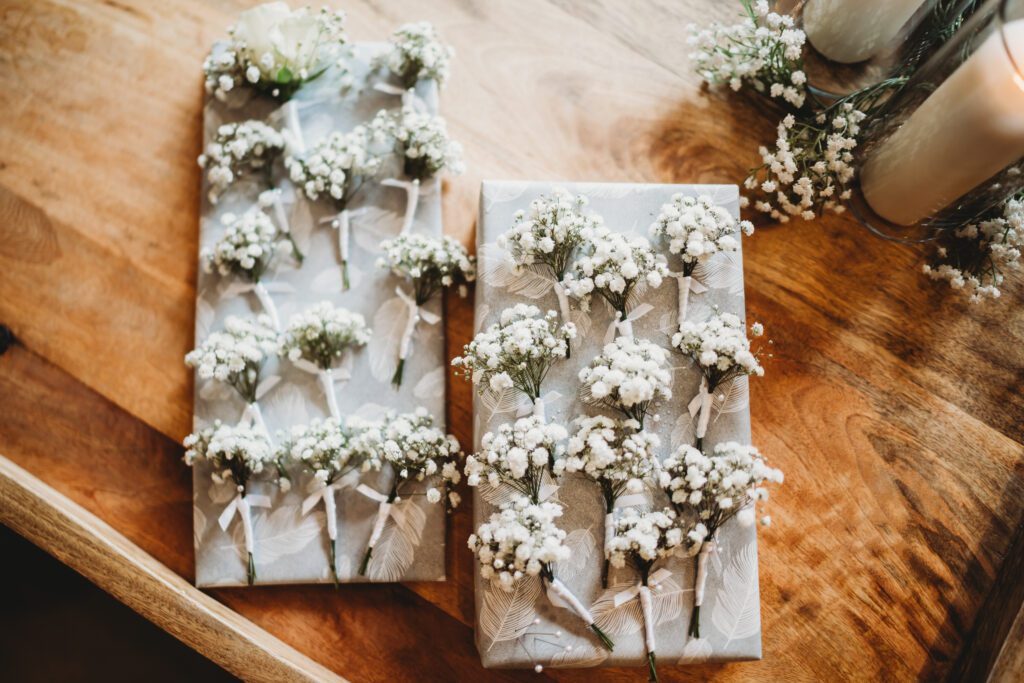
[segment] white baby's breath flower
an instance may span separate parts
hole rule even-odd
[[[262,174],[268,179],[264,184],[269,185],[269,174],[272,162],[284,151],[284,139],[277,130],[258,120],[251,120],[238,123],[229,123],[219,126],[214,136],[198,159],[199,166],[206,171],[209,201],[215,205],[222,194],[237,181],[251,175]]]
[[[750,235],[753,231],[753,225],[748,221],[739,221],[725,208],[716,204],[711,197],[704,195],[697,197],[675,194],[670,203],[664,204],[650,230],[653,238],[666,240],[669,252],[680,257],[683,266],[682,275],[691,276],[697,265],[717,253],[737,251],[739,244],[739,233]]]
[[[332,201],[337,209],[344,209],[365,180],[374,176],[379,172],[383,157],[371,150],[371,135],[367,127],[361,125],[346,133],[334,132],[301,157],[290,156],[285,161],[291,180],[299,191],[311,200],[316,200],[323,196]]]
[[[700,322],[684,321],[679,330],[672,338],[672,345],[694,361],[706,379],[709,390],[713,391],[716,387],[735,377],[743,375],[763,376],[764,370],[756,354],[750,350],[750,343],[741,320],[733,314],[715,312],[708,320]],[[758,324],[757,330],[763,334],[763,326]]]
[[[658,470],[657,450],[660,446],[660,439],[655,433],[640,430],[640,424],[633,419],[616,420],[603,416],[585,416],[575,419],[576,429],[569,440],[563,457],[556,457],[554,468],[555,474],[582,472],[600,485],[606,506],[606,512],[614,512],[616,505],[616,500],[627,491],[639,493]]]
[[[199,459],[209,461],[214,474],[214,480],[222,482],[230,480],[244,493],[251,476],[260,474],[274,461],[275,457],[272,447],[262,430],[243,424],[233,426],[221,423],[218,419],[212,426],[189,435],[184,439],[183,444],[186,448],[184,459],[187,465],[191,466]]]
[[[566,429],[558,423],[550,423],[540,416],[528,416],[499,426],[497,430],[485,433],[481,441],[481,450],[466,457],[465,472],[469,486],[477,486],[486,481],[493,489],[505,483],[533,501],[539,501],[545,471],[549,469],[551,463],[561,459],[565,450]]]
[[[282,251],[291,251],[291,247],[270,218],[257,207],[253,207],[241,215],[226,213],[220,218],[224,229],[221,239],[211,246],[205,247],[200,251],[200,257],[208,271],[216,270],[222,276],[237,274],[252,282],[258,282],[269,267],[276,254]]]
[[[596,228],[604,224],[601,216],[583,211],[589,202],[584,195],[574,196],[560,187],[549,196],[542,196],[531,201],[529,211],[517,211],[513,219],[512,228],[498,238],[498,246],[508,249],[517,270],[538,266],[546,267],[557,281],[562,280],[577,249],[592,239]]]
[[[247,403],[256,401],[256,392],[260,379],[260,372],[267,359],[278,354],[280,347],[280,342],[269,317],[264,315],[254,321],[233,316],[226,318],[223,331],[211,333],[200,345],[185,356],[186,365],[195,368],[200,378],[225,382],[234,388]]]
[[[619,568],[629,565],[634,567],[640,572],[643,584],[647,586],[647,578],[652,566],[657,560],[672,556],[683,542],[682,533],[676,523],[676,513],[670,508],[642,513],[632,508],[626,508],[616,520],[613,534],[609,540],[609,558],[612,566]]]
[[[450,62],[455,50],[441,42],[436,30],[429,22],[408,23],[398,28],[389,39],[390,48],[383,59],[384,63],[406,88],[414,87],[419,80],[434,79],[440,87],[448,79]]]
[[[575,261],[564,277],[562,283],[568,293],[579,300],[584,310],[589,310],[591,296],[595,293],[606,299],[613,309],[623,316],[627,315],[631,297],[640,285],[657,289],[669,273],[663,256],[654,252],[645,238],[615,232],[602,225],[593,229],[593,236],[583,255]]]
[[[293,315],[282,337],[281,353],[293,361],[301,359],[311,362],[324,371],[331,368],[349,349],[365,345],[370,339],[371,334],[362,315],[343,308],[335,308],[328,300],[317,304],[303,312]]]
[[[470,536],[468,546],[479,562],[481,576],[505,591],[511,591],[516,581],[529,576],[551,575],[551,565],[570,559],[571,551],[564,543],[567,533],[557,526],[556,521],[563,513],[561,506],[553,502],[536,503],[524,496],[518,496],[490,516],[490,520],[480,525],[475,534]]]
[[[385,141],[391,145],[403,164],[403,172],[408,177],[422,182],[434,177],[444,170],[456,176],[464,171],[461,144],[449,137],[445,120],[441,117],[422,111],[411,105],[406,105],[397,111],[381,110],[369,124],[369,129],[376,140]]]
[[[583,388],[582,394],[585,401],[601,405],[619,411],[642,427],[649,410],[655,401],[671,398],[671,372],[667,366],[669,354],[666,350],[650,341],[628,337],[619,337],[612,342],[605,345],[601,353],[586,367],[580,370],[578,376]]]
[[[476,276],[475,260],[459,242],[451,237],[435,238],[412,232],[380,243],[380,250],[384,255],[377,260],[377,267],[389,269],[394,275],[412,281],[416,303],[422,306],[436,293],[445,287],[473,282]]]

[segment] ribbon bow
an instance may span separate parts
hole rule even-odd
[[[607,330],[604,340],[605,344],[611,343],[615,338],[617,332],[626,337],[633,337],[632,323],[644,316],[654,308],[650,303],[642,303],[636,307],[623,318],[621,313],[617,313],[616,317],[613,318]]]
[[[351,377],[351,358],[347,353],[336,373],[330,368],[323,369],[311,362],[302,358],[291,361],[295,367],[307,373],[316,375],[327,401],[330,415],[336,419],[340,419],[340,411],[338,407],[334,387],[335,382],[347,382]]]
[[[697,426],[695,432],[696,437],[702,439],[705,435],[709,420],[713,399],[713,395],[710,393],[706,377],[702,377],[699,392],[688,404],[688,411],[691,418],[699,412],[699,417]]]
[[[337,517],[335,496],[342,489],[350,487],[354,484],[354,478],[358,477],[358,473],[353,471],[347,474],[330,484],[323,485],[303,500],[301,507],[301,511],[304,516],[308,514],[320,500],[324,502],[328,535],[331,541],[335,541],[337,537]]]
[[[695,278],[678,272],[674,272],[669,274],[677,280],[679,289],[677,317],[677,326],[682,325],[686,317],[688,305],[689,295],[691,291],[697,294],[705,292],[709,289],[705,285]]]
[[[276,282],[264,283],[260,281],[254,282],[236,282],[231,283],[224,291],[224,298],[232,298],[244,293],[253,292],[256,296],[265,312],[271,319],[272,326],[276,331],[280,331],[280,322],[276,306],[271,296],[271,292],[284,293],[294,293],[295,289],[291,284],[283,282]]]
[[[256,401],[247,404],[240,419],[240,424],[257,426],[266,438],[269,443],[273,443],[271,436],[258,403]],[[279,382],[279,377],[275,376],[267,379],[272,380],[277,379]],[[270,384],[271,387],[278,383],[275,381]],[[257,387],[257,399],[260,395],[259,390]],[[261,383],[261,386],[265,383]]]
[[[395,292],[399,299],[408,307],[408,318],[401,338],[399,352],[399,359],[403,361],[407,359],[411,350],[412,341],[416,325],[420,320],[431,325],[437,324],[441,318],[435,313],[422,309],[416,302],[414,297],[405,292],[401,287],[397,285]]]
[[[405,510],[397,505],[397,502],[389,502],[388,497],[365,484],[361,484],[355,489],[363,495],[379,504],[377,513],[368,544],[370,551],[374,548],[381,536],[388,517],[393,518],[396,524],[403,524],[405,516]]]
[[[543,420],[546,420],[546,404],[557,402],[562,396],[557,392],[551,391],[533,400],[532,403],[528,400],[520,402],[517,407],[516,417],[524,417],[531,414]]]
[[[396,178],[389,178],[381,181],[379,185],[399,188],[404,190],[407,195],[407,202],[400,234],[405,234],[409,232],[413,224],[419,200],[421,183],[419,179],[415,179],[410,181],[401,180]]]
[[[637,596],[641,593],[641,589],[647,587],[642,584],[642,581],[630,586],[615,594],[613,598],[613,605],[617,608],[621,606]],[[656,586],[666,580],[671,576],[671,572],[665,568],[660,568],[649,576],[648,583],[651,586]]]
[[[251,515],[251,508],[256,507],[267,508],[271,507],[271,502],[269,497],[265,495],[250,494],[246,495],[240,491],[225,508],[217,520],[221,530],[226,531],[233,517],[238,514],[242,520],[246,552],[252,554],[254,546],[254,539]]]
[[[408,106],[418,112],[425,112],[428,110],[427,103],[417,94],[413,88],[405,89],[383,82],[374,83],[373,89],[388,95],[401,96],[403,107]]]

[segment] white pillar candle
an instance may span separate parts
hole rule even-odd
[[[861,169],[861,189],[867,203],[879,216],[899,225],[913,225],[941,210],[1024,156],[1024,82],[1011,60],[1009,50],[1015,55],[1024,54],[1024,20],[1016,20],[994,31],[973,54],[932,93],[895,133],[881,143]]]
[[[803,11],[803,29],[811,45],[821,54],[830,60],[841,63],[855,63],[869,59],[889,46],[903,27],[923,4],[925,0],[808,0]]]

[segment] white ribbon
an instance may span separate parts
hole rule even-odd
[[[631,493],[617,498],[615,502],[615,509],[617,510],[623,508],[644,506],[649,504],[649,500],[644,493]]]
[[[217,520],[221,530],[226,531],[236,512],[242,519],[246,551],[251,554],[254,548],[254,539],[251,515],[251,507],[257,507],[268,508],[272,506],[269,496],[252,494],[244,495],[240,491],[226,507]]]
[[[639,596],[644,624],[645,637],[647,652],[654,654],[656,649],[651,591],[646,584],[639,587]]]
[[[532,400],[532,402],[526,402],[520,403],[517,409],[517,417],[524,417],[532,414],[542,420],[546,420],[546,404],[550,402],[557,402],[562,396],[557,392],[552,391],[547,393],[542,396]]]
[[[341,261],[346,263],[349,259],[349,252],[350,220],[351,212],[347,209],[343,209],[335,215],[326,217],[320,220],[320,224],[330,224],[331,227],[338,230],[338,242]]]
[[[610,548],[615,535],[615,513],[613,512],[606,513],[605,520],[604,554],[607,559],[610,555]]]
[[[372,549],[380,539],[388,517],[393,518],[396,524],[401,524],[405,513],[403,508],[397,506],[397,498],[395,503],[388,502],[387,496],[361,483],[356,490],[363,495],[378,503],[378,510],[368,543],[368,548]]]
[[[556,281],[554,284],[554,289],[558,302],[561,317],[563,323],[571,322],[570,306],[567,292],[561,282]]]
[[[438,315],[420,308],[413,297],[405,292],[399,285],[395,290],[396,295],[405,303],[408,311],[407,321],[400,341],[399,354],[400,360],[406,360],[410,353],[414,334],[417,323],[421,320],[431,326],[441,321]]]
[[[283,203],[280,190],[272,190],[272,205],[278,226],[282,233],[291,235],[290,224]]]
[[[280,323],[276,307],[270,294],[271,292],[286,293],[292,293],[296,290],[289,283],[279,282],[264,283],[260,282],[253,283],[245,282],[233,282],[224,290],[224,298],[230,298],[245,293],[254,292],[266,314],[270,317],[275,330],[280,331]]]
[[[337,405],[334,387],[335,382],[346,382],[351,379],[351,372],[349,368],[351,357],[346,354],[341,366],[335,370],[329,368],[325,370],[310,361],[301,358],[291,362],[295,367],[307,373],[316,375],[326,399],[331,416],[336,419],[340,419],[340,412]]]
[[[318,379],[327,401],[330,415],[337,420],[340,420],[340,414],[334,389],[334,380],[333,373],[331,368],[321,370],[317,373]]]
[[[699,281],[691,276],[684,275],[681,273],[672,273],[671,275],[677,280],[679,291],[678,297],[677,326],[681,325],[686,318],[689,296],[691,291],[697,294],[705,292],[708,288]]]
[[[378,82],[372,87],[376,90],[383,93],[396,96],[401,96],[403,107],[408,106],[419,112],[425,112],[428,108],[426,102],[420,98],[413,88],[406,89],[383,82]]]
[[[247,425],[255,424],[264,435],[269,443],[273,443],[271,436],[258,403],[256,401],[247,404],[241,418],[240,422]]]
[[[548,586],[546,594],[552,605],[562,608],[569,609],[574,613],[589,626],[594,625],[594,619],[588,610],[564,584],[557,578],[548,582]]]
[[[711,554],[717,551],[717,546],[716,542],[713,538],[702,544],[697,560],[697,568],[695,580],[694,595],[694,605],[698,607],[702,605],[705,593],[705,589],[707,577],[707,563]]]
[[[278,313],[276,307],[270,294],[262,282],[256,282],[253,290],[260,302],[262,307],[270,318],[273,327],[276,331],[280,331],[280,323]]]
[[[622,336],[630,339],[633,335],[632,323],[644,316],[654,308],[650,303],[643,303],[634,308],[629,314],[622,318],[620,313],[616,313],[609,326],[604,339],[605,344],[611,343],[615,339],[617,331]]]
[[[709,420],[712,405],[713,397],[709,390],[706,377],[702,377],[698,394],[692,399],[688,406],[688,410],[691,418],[699,412],[699,417],[697,426],[695,432],[696,437],[702,439],[705,435]]]
[[[285,134],[285,140],[291,154],[295,155],[305,154],[306,148],[301,123],[298,111],[298,103],[294,100],[290,100],[284,105],[283,112],[285,125],[286,129]]]
[[[405,234],[409,232],[413,225],[420,195],[420,179],[415,179],[411,181],[406,181],[395,178],[390,178],[381,181],[379,185],[399,188],[405,190],[407,197],[407,203],[400,234]]]
[[[327,530],[329,538],[334,542],[337,537],[337,519],[335,495],[342,489],[351,487],[354,483],[354,475],[358,478],[358,472],[350,472],[332,483],[321,487],[302,501],[301,511],[304,516],[309,514],[310,512],[320,500],[324,501],[327,523]]]

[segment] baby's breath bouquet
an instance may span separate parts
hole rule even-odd
[[[236,514],[240,516],[243,528],[247,558],[247,574],[249,586],[253,584],[256,576],[254,557],[254,540],[251,515],[251,507],[270,507],[270,497],[249,493],[248,486],[253,476],[261,474],[268,466],[273,467],[276,455],[263,431],[244,424],[232,426],[216,421],[214,425],[191,434],[184,439],[185,452],[184,459],[186,464],[191,466],[198,460],[206,460],[211,466],[211,477],[216,484],[232,483],[238,492],[217,520],[224,532]]]
[[[285,2],[270,2],[242,12],[235,24],[228,29],[228,40],[226,44],[216,46],[203,64],[207,92],[222,100],[234,89],[248,85],[281,101],[288,101],[302,84],[319,76],[340,57],[346,38],[344,31],[345,12],[324,8],[319,11],[303,8],[291,10]]]
[[[652,404],[658,400],[668,400],[672,397],[671,386],[672,375],[667,365],[669,354],[665,349],[650,341],[628,337],[619,337],[605,345],[601,353],[592,360],[590,364],[579,371],[578,378],[582,385],[582,398],[586,402],[615,410],[632,420],[642,429]]]
[[[324,301],[299,314],[293,316],[282,336],[281,351],[294,364],[299,368],[317,375],[328,404],[330,415],[336,419],[341,419],[335,394],[333,368],[349,350],[363,346],[370,340],[371,334],[362,315],[343,308],[335,308],[330,302]]]
[[[408,233],[414,221],[422,185],[444,171],[457,175],[464,171],[461,145],[449,137],[445,120],[410,104],[405,104],[398,111],[381,110],[369,125],[376,138],[386,140],[402,164],[403,172],[408,179],[389,178],[381,181],[382,185],[403,189],[407,195],[406,209],[401,230],[402,235]]]
[[[398,78],[404,88],[412,88],[421,80],[433,80],[441,87],[449,76],[450,62],[454,54],[454,49],[442,42],[434,26],[430,22],[406,23],[394,31],[388,41],[389,47],[381,62]]]
[[[284,151],[284,139],[276,129],[258,120],[249,120],[237,123],[226,123],[218,127],[215,135],[198,158],[198,165],[205,170],[209,189],[208,197],[211,204],[216,204],[224,193],[238,181],[257,176],[264,185],[270,186],[270,173],[274,162]]]
[[[683,446],[662,463],[661,485],[678,511],[696,519],[695,525],[687,534],[689,543],[697,553],[694,597],[694,608],[688,634],[699,639],[699,616],[705,589],[708,556],[716,550],[717,535],[722,526],[735,516],[740,523],[748,526],[754,522],[756,502],[766,500],[768,496],[764,483],[783,483],[782,471],[768,466],[766,460],[755,447],[731,441],[717,444],[710,456],[691,446]],[[771,521],[766,515],[761,522],[766,525]]]
[[[575,419],[576,429],[569,441],[563,458],[555,459],[554,474],[581,472],[599,485],[605,504],[605,560],[602,570],[602,586],[607,587],[611,535],[615,528],[615,515],[621,497],[627,493],[640,496],[645,489],[646,483],[658,470],[657,450],[660,446],[660,439],[656,434],[641,430],[639,423],[633,419],[616,420],[603,416],[585,416]]]
[[[604,647],[611,651],[615,645],[595,622],[589,611],[555,575],[555,564],[571,559],[571,549],[565,545],[566,532],[558,527],[556,521],[563,513],[562,506],[553,502],[536,503],[525,496],[518,496],[503,505],[468,538],[468,545],[479,563],[481,576],[500,590],[512,591],[516,582],[538,577],[547,587],[547,596],[554,605],[569,609],[595,633]]]
[[[754,229],[751,222],[738,220],[724,207],[717,205],[710,196],[702,195],[696,197],[674,194],[669,203],[664,204],[650,229],[652,238],[666,242],[669,252],[681,260],[681,271],[672,274],[678,279],[679,289],[677,324],[681,324],[686,317],[690,290],[693,286],[693,275],[697,266],[708,261],[715,253],[734,252],[739,248],[739,233],[751,235]]]
[[[569,341],[576,336],[576,328],[570,321],[560,325],[556,311],[549,311],[543,317],[539,308],[525,304],[517,304],[503,310],[498,321],[476,335],[472,341],[464,347],[463,355],[452,360],[452,364],[467,380],[471,380],[481,393],[486,389],[498,394],[507,389],[514,388],[522,392],[533,402],[535,415],[544,416],[544,406],[541,396],[541,385],[554,361],[566,358]]]
[[[602,225],[595,228],[590,243],[582,256],[575,261],[563,279],[562,284],[570,295],[580,300],[582,310],[590,310],[590,300],[594,293],[604,298],[617,314],[610,332],[617,331],[625,336],[632,336],[632,319],[629,313],[635,298],[645,287],[658,288],[669,273],[663,256],[655,253],[645,238],[615,232]]]
[[[200,345],[185,356],[186,365],[196,369],[200,379],[223,382],[234,388],[247,405],[243,421],[252,418],[263,433],[270,436],[258,403],[261,371],[266,360],[278,354],[281,342],[269,316],[258,316],[255,321],[233,316],[226,318],[223,331],[211,333]]]
[[[371,150],[373,140],[371,133],[365,126],[358,126],[348,133],[334,132],[315,146],[304,156],[289,156],[285,162],[291,179],[301,193],[313,202],[322,197],[331,201],[337,212],[335,216],[322,220],[338,231],[339,253],[342,271],[343,289],[349,289],[348,273],[350,218],[348,206],[365,181],[379,173],[383,157]]]
[[[448,491],[449,484],[457,484],[461,478],[458,465],[463,453],[456,438],[435,426],[433,419],[425,409],[419,407],[415,412],[403,414],[389,413],[379,428],[366,434],[372,440],[361,445],[367,452],[366,469],[380,470],[387,465],[394,474],[388,495],[383,494],[365,485],[360,485],[357,490],[379,504],[376,518],[359,571],[360,576],[366,575],[375,545],[380,538],[388,517],[403,513],[394,505],[400,501],[399,495],[402,488],[410,482],[421,482],[430,477],[439,476],[441,481],[441,490],[432,486],[425,492],[428,503],[444,502],[450,510],[460,503],[458,493]]]
[[[222,215],[221,222],[224,228],[223,236],[216,243],[201,250],[200,257],[207,272],[215,271],[222,276],[234,275],[248,282],[244,289],[251,289],[256,295],[275,330],[280,328],[280,324],[276,307],[270,294],[262,280],[276,255],[282,253],[294,253],[291,246],[268,216],[255,206],[242,214],[226,213]]]
[[[331,571],[334,579],[338,581],[337,566],[337,525],[336,494],[342,487],[350,485],[346,476],[359,470],[367,454],[360,447],[360,430],[364,428],[362,421],[352,418],[345,422],[334,417],[321,420],[315,420],[308,425],[293,426],[277,451],[278,460],[292,462],[311,472],[318,485],[317,489],[303,501],[301,510],[304,515],[308,514],[321,499],[324,504],[329,542]]]
[[[749,375],[763,376],[764,371],[757,354],[751,351],[750,342],[741,320],[735,314],[715,312],[708,320],[700,322],[684,321],[671,340],[672,345],[695,363],[702,374],[699,394],[694,398],[689,407],[691,415],[701,412],[695,432],[698,441],[704,438],[708,424],[714,391],[720,386],[740,376]],[[760,337],[765,332],[760,322],[751,325],[751,336]]]
[[[683,543],[682,530],[676,525],[676,516],[672,509],[642,513],[629,507],[615,523],[614,531],[609,542],[610,557],[612,565],[619,568],[629,565],[637,571],[640,577],[640,583],[617,594],[613,600],[616,607],[636,597],[639,599],[644,623],[645,642],[647,651],[650,681],[657,681],[656,661],[655,624],[650,586],[659,583],[663,576],[667,578],[667,570],[651,573],[658,560],[673,556]]]
[[[382,242],[380,246],[384,255],[378,261],[378,267],[387,268],[395,275],[410,282],[412,289],[411,295],[399,286],[395,292],[407,306],[408,316],[399,347],[399,360],[392,382],[396,387],[401,385],[405,361],[410,355],[416,326],[420,319],[434,325],[438,320],[437,316],[421,308],[441,289],[458,284],[463,295],[465,284],[474,281],[476,274],[475,260],[459,242],[449,237],[437,238],[416,234],[404,234],[393,239]]]
[[[493,490],[505,484],[535,502],[541,502],[545,476],[552,463],[560,462],[565,451],[565,440],[568,435],[567,430],[559,423],[550,423],[540,416],[533,415],[518,419],[513,423],[501,424],[497,430],[486,433],[482,438],[480,451],[466,457],[465,472],[468,484],[475,487],[486,481]]]
[[[498,246],[508,250],[515,268],[519,271],[530,268],[537,268],[549,274],[554,280],[554,288],[563,322],[571,321],[568,297],[562,281],[578,249],[589,242],[593,237],[595,229],[603,225],[603,219],[598,215],[584,211],[588,201],[584,195],[574,196],[560,187],[554,191],[550,197],[542,196],[531,201],[529,212],[518,210],[514,216],[512,228],[498,238]]]

